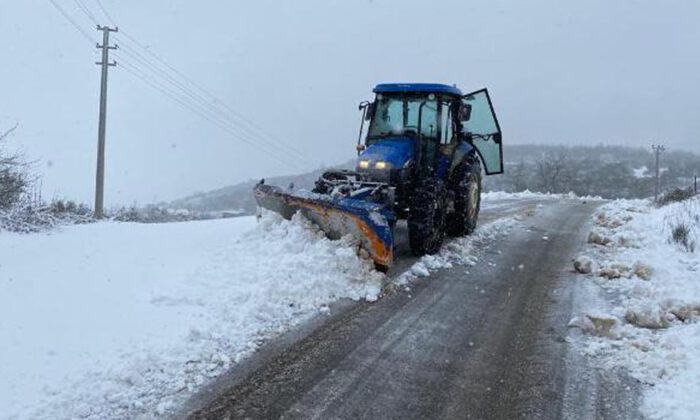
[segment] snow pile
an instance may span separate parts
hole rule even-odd
[[[587,274],[591,273],[594,269],[595,265],[594,261],[590,258],[584,255],[576,257],[573,261],[574,268],[578,273]]]
[[[102,223],[64,227],[46,234],[0,234],[0,363],[0,412],[3,418],[80,418],[93,419],[150,418],[166,415],[196,389],[254,351],[262,341],[281,333],[316,313],[328,313],[328,304],[340,298],[376,300],[384,277],[372,269],[374,264],[357,256],[356,246],[349,238],[331,242],[301,216],[289,221],[267,214],[257,226],[254,217],[170,224]]]
[[[642,166],[638,168],[633,168],[633,176],[638,179],[651,177],[651,175],[647,172],[649,172],[647,167],[646,166]]]
[[[597,336],[615,338],[619,337],[619,321],[617,318],[606,313],[598,313],[594,311],[573,318],[569,323],[569,327],[574,327],[579,328],[589,334]]]
[[[593,237],[606,240],[589,240],[588,258],[594,260],[596,268],[584,278],[595,283],[607,298],[603,308],[591,308],[591,313],[603,313],[602,319],[614,319],[607,333],[603,333],[591,322],[581,321],[585,314],[572,320],[572,325],[592,335],[586,342],[586,351],[591,355],[602,356],[606,364],[627,367],[633,377],[650,386],[645,388],[642,410],[645,415],[651,418],[692,419],[700,412],[700,336],[700,253],[689,245],[696,241],[700,232],[700,199],[693,199],[657,208],[647,201],[616,201],[603,206],[595,216]]]
[[[573,191],[565,194],[532,192],[528,190],[520,192],[515,192],[493,191],[482,193],[482,200],[496,200],[519,199],[571,199],[594,200],[602,200],[602,198],[598,196],[577,196]]]
[[[480,250],[485,248],[484,244],[492,241],[508,233],[518,221],[518,217],[510,217],[497,220],[477,229],[472,235],[451,240],[444,245],[437,255],[425,255],[408,270],[395,278],[392,283],[399,285],[405,285],[418,278],[430,276],[431,271],[444,268],[450,268],[456,265],[473,266],[478,262]]]

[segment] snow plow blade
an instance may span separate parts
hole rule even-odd
[[[304,191],[292,191],[260,183],[254,189],[254,196],[259,206],[280,214],[286,219],[290,219],[298,211],[314,223],[331,239],[339,239],[348,234],[357,239],[361,247],[366,250],[379,268],[388,269],[393,261],[393,237],[391,225],[394,219],[393,213],[381,204],[363,200],[343,197],[335,197]]]

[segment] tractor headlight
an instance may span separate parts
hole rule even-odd
[[[383,161],[377,161],[375,164],[375,169],[382,170],[386,169],[390,166],[389,165],[387,162]]]
[[[361,169],[368,169],[370,165],[370,162],[367,160],[360,160],[358,164],[358,167]]]

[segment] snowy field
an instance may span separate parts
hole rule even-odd
[[[58,418],[149,418],[169,411],[204,382],[228,369],[231,364],[254,351],[261,341],[303,321],[307,317],[327,309],[326,305],[340,298],[376,300],[383,276],[375,272],[369,262],[359,259],[348,241],[330,241],[301,218],[288,222],[270,214],[258,225],[253,217],[196,222],[161,224],[103,223],[65,227],[47,234],[0,234],[0,408],[0,417],[13,419]]]
[[[572,320],[571,326],[581,328],[585,333],[584,350],[604,367],[620,366],[625,368],[642,383],[642,414],[653,419],[697,419],[700,409],[700,289],[700,201],[697,197],[687,201],[656,208],[648,201],[620,200],[604,205],[596,214],[587,252],[576,260],[579,271],[586,272],[579,280],[591,290],[587,312]]]

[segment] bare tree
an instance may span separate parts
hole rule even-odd
[[[536,164],[536,170],[537,176],[541,184],[542,191],[554,193],[560,192],[560,183],[562,175],[568,165],[566,151],[562,151],[557,153],[544,153],[541,158],[537,159]]]
[[[13,132],[16,130],[19,125],[17,122],[15,125],[6,131],[2,134],[0,134],[0,141],[4,140],[7,137]]]
[[[512,182],[513,188],[515,192],[520,192],[528,189],[529,171],[523,159],[510,171],[511,175]]]

